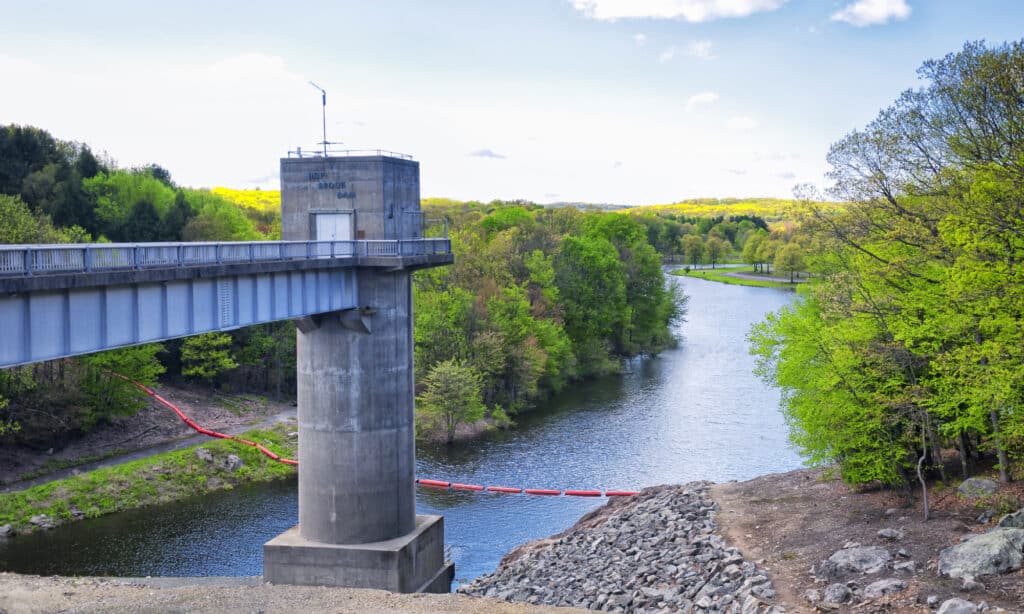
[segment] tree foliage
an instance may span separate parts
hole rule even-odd
[[[795,440],[815,462],[837,462],[850,481],[904,482],[913,460],[924,455],[942,476],[942,448],[958,448],[964,476],[978,451],[994,452],[1003,481],[1011,478],[1013,461],[1024,453],[1024,281],[1019,264],[1024,260],[1024,109],[1024,42],[991,47],[970,42],[959,52],[924,63],[919,72],[926,86],[906,92],[867,126],[835,143],[828,154],[835,196],[846,201],[841,212],[809,204],[805,226],[821,244],[814,264],[825,278],[799,306],[770,319],[752,335],[762,374],[783,389]]]
[[[424,391],[417,399],[420,415],[427,420],[438,422],[443,429],[448,444],[453,443],[458,424],[472,423],[484,418],[485,408],[481,400],[481,377],[473,368],[453,359],[449,359],[432,366],[423,381]]]
[[[186,338],[182,344],[181,350],[182,374],[206,380],[212,387],[220,374],[239,366],[231,352],[232,339],[230,335],[225,333],[207,333]]]

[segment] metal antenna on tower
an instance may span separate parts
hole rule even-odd
[[[322,106],[323,128],[323,140],[321,144],[323,145],[323,152],[325,159],[327,156],[328,143],[326,131],[326,91],[315,82],[309,81],[309,84],[322,92]]]

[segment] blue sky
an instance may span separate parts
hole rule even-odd
[[[515,198],[646,204],[694,197],[787,196],[798,181],[824,186],[828,145],[871,119],[904,89],[917,86],[916,69],[925,60],[958,50],[966,40],[1008,41],[1021,36],[1024,3],[1009,0],[573,0],[252,2],[24,2],[0,1],[0,122],[37,125],[64,139],[84,141],[126,166],[155,162],[164,166],[184,185],[277,188],[278,158],[297,145],[309,150],[320,138],[320,96],[307,82],[314,79],[328,91],[328,138],[350,148],[382,148],[410,153],[421,162],[422,195],[470,199]]]

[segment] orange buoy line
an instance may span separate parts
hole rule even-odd
[[[421,486],[450,490],[512,494],[523,494],[545,496],[610,497],[632,496],[637,495],[637,491],[568,490],[521,488],[454,483],[430,479],[416,479],[415,482]],[[111,372],[116,376],[130,383],[164,406],[172,410],[184,423],[197,432],[212,437],[231,440],[255,448],[270,459],[281,463],[296,466],[300,463],[296,460],[282,457],[260,444],[238,437],[206,429],[196,423],[187,416],[174,404],[143,384],[134,381],[120,374]]]

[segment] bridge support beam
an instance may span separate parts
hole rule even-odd
[[[399,592],[448,592],[454,569],[443,560],[443,517],[415,515],[415,458],[414,401],[411,275],[407,272],[359,272],[358,300],[371,308],[360,309],[360,320],[371,326],[354,326],[339,314],[321,316],[316,326],[301,327],[297,339],[299,431],[299,525],[264,546],[264,579],[273,583],[379,588]]]

